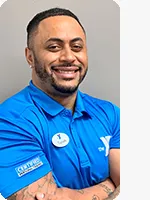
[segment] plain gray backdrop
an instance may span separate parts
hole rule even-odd
[[[26,27],[30,19],[38,12],[54,7],[58,7],[67,8],[74,12],[79,18],[87,33],[87,39],[89,62],[89,70],[87,76],[80,86],[80,90],[96,97],[110,101],[119,106],[120,106],[120,10],[118,5],[112,0],[37,0],[7,0],[0,8],[0,103],[26,86],[29,82],[31,78],[31,71],[25,59],[24,50],[26,46]]]

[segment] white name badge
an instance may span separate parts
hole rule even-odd
[[[52,137],[52,141],[53,145],[55,145],[57,147],[62,147],[66,146],[69,142],[69,138],[68,135],[67,135],[64,133],[57,133]]]

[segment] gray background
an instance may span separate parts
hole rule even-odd
[[[87,75],[80,87],[80,90],[96,97],[111,101],[120,107],[120,10],[118,5],[112,0],[40,0],[7,0],[0,9],[0,102],[4,101],[7,98],[20,90],[27,85],[31,77],[31,71],[25,59],[24,53],[24,49],[26,46],[26,27],[28,22],[37,12],[57,6],[59,7],[68,8],[78,16],[87,33],[87,38],[89,61],[89,70]]]

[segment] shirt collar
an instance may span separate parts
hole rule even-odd
[[[90,114],[85,107],[84,100],[83,96],[84,98],[84,94],[80,91],[78,90],[76,102],[75,112],[82,113],[84,115],[86,115],[90,117],[92,116]]]
[[[31,80],[28,87],[33,100],[34,100],[36,104],[37,104],[46,112],[52,116],[55,116],[61,112],[66,108],[60,104],[44,92],[40,89],[35,86]],[[80,115],[85,115],[83,114],[90,116],[89,112],[86,109],[84,105],[84,100],[82,92],[78,91],[77,94],[76,105],[75,109],[75,113],[78,113]]]
[[[40,89],[35,86],[32,81],[30,81],[29,86],[28,85],[32,98],[35,102],[37,104],[46,112],[52,116],[54,116],[58,114],[63,110],[66,109],[63,106],[53,99],[48,95]]]

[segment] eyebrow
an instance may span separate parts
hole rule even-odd
[[[46,43],[51,42],[57,42],[64,43],[64,41],[62,39],[58,38],[51,38],[47,40]],[[83,42],[82,38],[78,37],[76,38],[75,38],[70,41],[71,43],[79,41]]]

